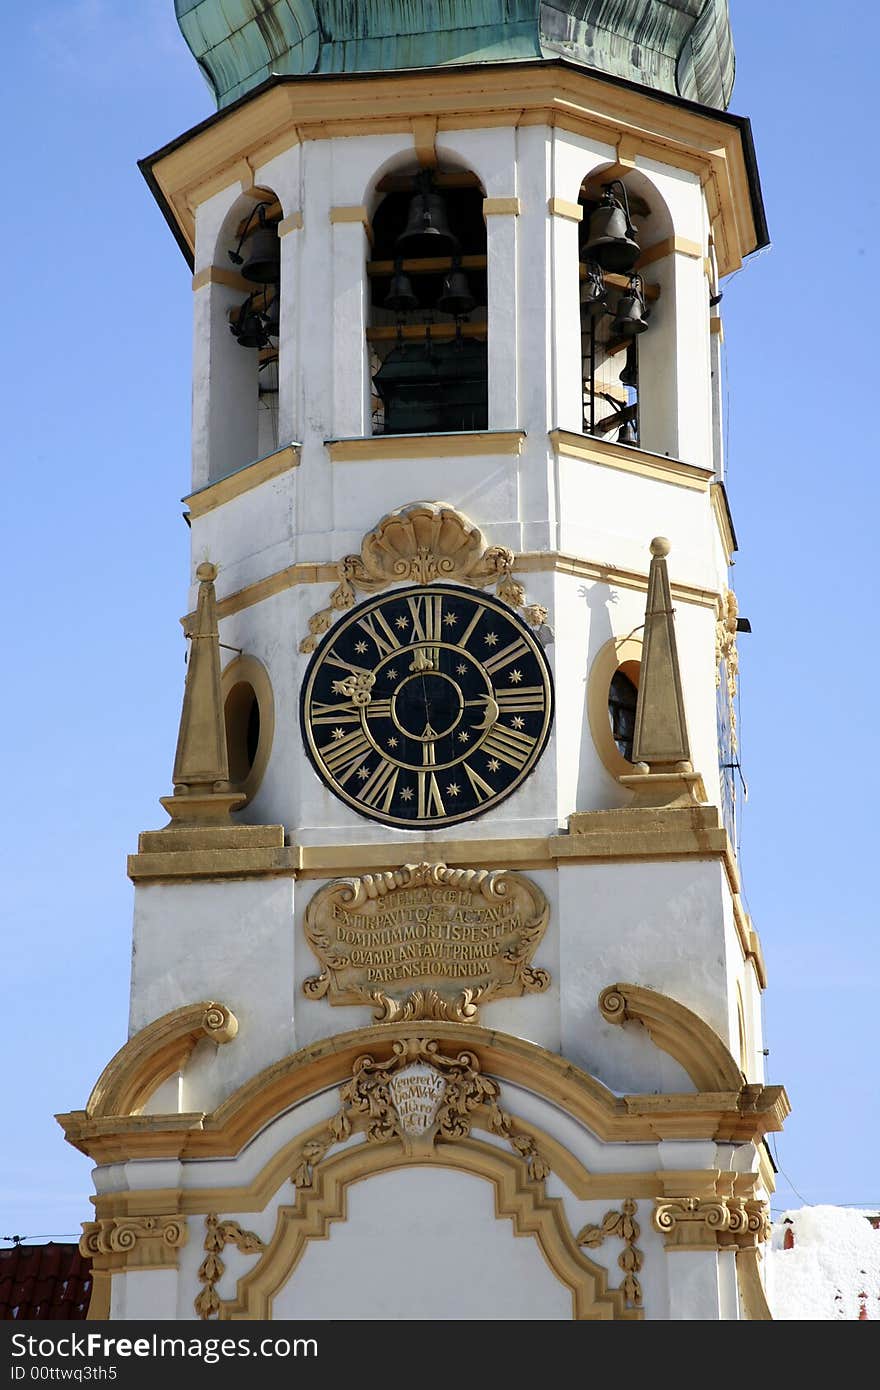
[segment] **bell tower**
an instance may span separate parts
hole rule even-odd
[[[735,543],[721,457],[719,284],[767,239],[748,121],[726,111],[734,71],[726,3],[600,5],[450,3],[442,29],[420,27],[420,7],[289,0],[242,6],[237,24],[219,0],[175,0],[181,30],[216,97],[218,112],[140,164],[191,271],[194,309],[192,474],[184,497],[192,536],[187,675],[165,827],[144,831],[127,867],[136,892],[129,1038],[98,1079],[84,1109],[59,1116],[68,1140],[95,1159],[95,1214],[81,1240],[96,1273],[94,1317],[183,1319],[767,1319],[762,1264],[773,1172],[764,1138],[788,1113],[785,1090],[764,1080],[760,1000],[766,981],[759,938],[740,897],[733,787],[738,614],[728,574]],[[407,1231],[407,1280],[385,1226]]]

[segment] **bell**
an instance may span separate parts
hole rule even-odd
[[[442,291],[435,307],[440,311],[458,317],[467,316],[476,306],[476,300],[471,292],[467,278],[456,259],[451,270],[444,278]]]
[[[587,263],[587,277],[581,286],[580,295],[581,303],[586,306],[591,316],[596,316],[604,312],[607,306],[607,291],[601,266],[596,261],[591,261]]]
[[[240,346],[252,349],[266,347],[268,340],[268,334],[264,325],[264,316],[253,308],[253,297],[249,296],[241,305],[234,321],[230,325],[230,329]]]
[[[625,366],[619,375],[619,380],[625,387],[638,388],[638,371],[637,352],[635,339],[631,339],[627,347]]]
[[[247,239],[247,256],[241,267],[241,275],[249,281],[261,284],[278,283],[280,276],[280,242],[275,228],[262,224]]]
[[[419,301],[413,290],[410,277],[403,273],[399,258],[395,264],[395,270],[390,285],[389,291],[383,302],[385,308],[397,313],[413,310],[419,308]]]
[[[618,301],[615,316],[610,327],[610,339],[631,339],[647,329],[646,310],[639,277],[632,275],[627,290],[622,293]]]
[[[604,270],[621,273],[631,270],[641,253],[634,239],[635,230],[621,204],[608,187],[604,190],[601,201],[591,216],[586,242],[581,253],[581,260],[596,260]]]
[[[266,335],[270,338],[278,338],[280,330],[280,297],[277,291],[264,309],[261,317]]]
[[[395,240],[395,254],[400,257],[406,256],[414,258],[453,255],[458,252],[459,242],[449,227],[445,200],[440,194],[433,190],[429,175],[419,179],[419,188],[411,200],[405,229]]]
[[[617,442],[623,444],[635,445],[638,442],[633,420],[627,420],[621,427],[618,433]]]

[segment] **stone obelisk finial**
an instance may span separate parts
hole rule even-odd
[[[655,537],[649,545],[652,557],[649,574],[643,646],[633,746],[634,773],[620,778],[621,782],[636,791],[636,805],[688,804],[706,799],[701,776],[693,772],[675,633],[674,617],[666,559],[671,547],[666,537]]]
[[[159,799],[171,817],[171,827],[230,824],[230,810],[245,799],[243,795],[230,789],[224,713],[221,693],[219,635],[214,584],[218,569],[210,562],[202,562],[196,572],[199,583],[197,610],[188,632],[191,643],[173,775],[174,795]]]

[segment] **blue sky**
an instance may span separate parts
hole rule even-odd
[[[11,44],[2,91],[6,272],[0,345],[5,451],[2,559],[3,723],[5,729],[4,914],[0,951],[4,1069],[0,1147],[0,1235],[74,1235],[88,1214],[89,1161],[66,1145],[52,1114],[82,1106],[99,1071],[125,1038],[132,900],[124,862],[140,831],[164,823],[157,797],[168,793],[185,663],[178,618],[186,603],[187,537],[179,500],[188,490],[190,301],[188,270],[136,167],[136,161],[211,113],[211,99],[176,28],[172,0],[43,0],[12,8],[5,25]],[[874,1016],[880,983],[875,896],[873,713],[877,683],[877,419],[874,404],[877,193],[872,174],[878,131],[873,103],[875,7],[843,0],[832,36],[825,3],[769,6],[761,0],[732,0],[738,71],[732,109],[752,117],[773,246],[726,283],[724,299],[728,382],[729,489],[741,548],[732,578],[754,634],[741,640],[741,752],[750,793],[743,821],[741,856],[748,905],[763,940],[770,981],[765,1010],[770,1079],[787,1085],[794,1112],[775,1144],[781,1169],[775,1207],[821,1202],[880,1205]]]

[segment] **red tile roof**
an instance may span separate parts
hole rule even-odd
[[[0,1249],[0,1320],[19,1319],[81,1320],[86,1318],[92,1289],[91,1261],[81,1255],[76,1244],[49,1242],[45,1244],[20,1244]]]

